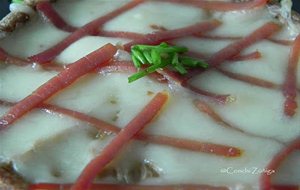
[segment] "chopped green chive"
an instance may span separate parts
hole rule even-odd
[[[135,48],[134,48],[131,50],[134,57],[135,57],[143,64],[147,63],[147,61],[142,52],[139,50]]]
[[[23,0],[13,0],[12,3],[23,3]]]
[[[135,67],[138,68],[140,68],[142,64],[140,62],[133,54],[131,57]]]
[[[148,63],[153,64],[154,63],[151,55],[147,50],[146,52],[145,50],[144,55]]]
[[[180,58],[180,63],[181,61],[183,65],[190,67],[200,67],[207,68],[208,66],[208,64],[201,60],[199,60],[189,57],[183,56],[181,57]]]
[[[159,69],[162,69],[168,66],[172,68],[181,74],[186,74],[188,69],[200,67],[207,68],[208,64],[201,60],[198,60],[191,57],[180,55],[188,51],[188,48],[179,46],[171,46],[164,42],[159,45],[154,46],[150,45],[136,45],[131,48],[131,56],[135,67],[139,69],[144,65],[145,68],[132,75],[128,78],[128,82],[130,83],[156,71]]]

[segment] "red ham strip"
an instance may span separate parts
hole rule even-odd
[[[0,48],[0,61],[2,61],[8,64],[10,64],[18,66],[24,66],[33,65],[33,62],[32,62],[28,60],[24,59],[8,54],[4,49]],[[49,63],[45,63],[42,67],[46,70],[52,70],[61,71],[63,68],[63,66],[56,64],[58,63],[51,62],[47,62]]]
[[[201,38],[203,38],[215,40],[240,40],[244,37],[236,36],[221,36],[217,35],[203,34],[195,34],[194,36]],[[293,41],[289,40],[281,39],[268,38],[268,40],[274,43],[276,43],[282,45],[288,46],[291,45]]]
[[[169,69],[166,68],[158,72],[161,74],[168,80],[171,84],[175,82],[182,86],[183,87],[197,94],[205,96],[219,103],[224,104],[230,101],[230,95],[224,94],[226,95],[221,94],[217,94],[206,90],[204,90],[189,83],[188,81],[191,77],[195,75],[194,71],[195,72],[198,74],[204,71],[203,69],[197,70],[199,69],[194,69],[189,73],[185,75],[180,75],[180,74]]]
[[[191,35],[196,33],[205,32],[212,30],[219,26],[221,24],[220,21],[216,20],[210,20],[212,21],[207,21],[199,23],[197,23],[193,25],[178,29],[163,31],[161,31],[145,35],[143,38],[135,40],[124,45],[124,49],[127,51],[130,51],[131,46],[138,44],[156,45],[164,41],[166,41],[186,36]]]
[[[145,35],[140,33],[131,32],[121,31],[102,31],[104,30],[100,31],[99,32],[98,34],[99,36],[110,37],[125,38],[135,40],[142,38],[144,38]]]
[[[279,45],[284,45],[288,46],[293,44],[293,41],[289,40],[276,39],[270,38],[269,37],[269,41],[273,42],[274,43],[281,44]]]
[[[242,152],[239,148],[207,142],[203,142],[194,140],[189,140],[181,138],[177,138],[160,135],[151,135],[141,132],[134,137],[134,138],[138,140],[146,141],[152,143],[168,146],[172,146],[172,147],[186,150],[206,153],[220,156],[229,157],[237,157],[241,156]],[[36,108],[44,109],[50,112],[60,113],[88,123],[99,130],[104,130],[110,132],[117,133],[121,131],[121,128],[115,126],[97,118],[87,115],[83,113],[58,106],[49,104],[42,104]],[[0,105],[12,106],[16,104],[9,102],[0,100]]]
[[[108,145],[102,150],[100,154],[93,159],[84,169],[78,178],[75,183],[71,188],[71,190],[79,190],[88,189],[92,183],[94,178],[104,169],[104,167],[112,161],[122,149],[126,145],[130,142],[130,140],[151,122],[155,116],[157,116],[160,111],[167,101],[169,96],[165,93],[158,93],[144,108],[141,112],[126,125]]]
[[[274,170],[277,172],[278,172],[277,170],[281,164],[292,152],[296,150],[300,150],[300,138],[298,137],[288,145],[281,150],[280,152],[275,155],[265,169],[268,170]],[[262,173],[262,175],[260,178],[260,189],[263,190],[270,190],[272,185],[271,184],[271,175],[267,175],[267,173]]]
[[[92,184],[89,189],[84,189],[87,190],[229,190],[229,188],[225,187],[221,187],[213,186],[198,184],[187,184],[179,185],[181,184],[173,185],[141,185],[133,184],[135,185],[125,184]],[[71,188],[72,184],[33,184],[29,186],[29,190],[68,190]]]
[[[14,56],[8,54],[4,49],[0,48],[0,61],[2,61],[8,64],[11,64],[21,66],[25,66],[31,64],[31,62]]]
[[[269,137],[267,137],[256,134],[250,133],[252,132],[245,131],[231,124],[223,119],[209,104],[204,101],[198,99],[194,101],[195,106],[199,109],[198,110],[206,114],[214,121],[224,127],[240,132],[251,137],[255,137],[265,139],[269,139],[277,142],[281,144],[285,144],[283,142],[277,139]]]
[[[262,55],[261,54],[259,51],[256,51],[245,55],[241,55],[235,56],[230,59],[232,61],[241,61],[250,60],[257,59],[261,58]]]
[[[60,16],[49,1],[42,1],[41,3],[40,1],[36,7],[43,15],[47,17],[53,25],[59,29],[60,29],[67,32],[74,32],[79,29],[78,28],[70,25]],[[136,33],[132,32],[114,31],[99,31],[98,35],[108,37],[115,37],[132,39],[136,40],[137,39],[143,37],[143,34]]]
[[[182,86],[196,93],[213,99],[220,103],[225,104],[231,101],[230,99],[230,95],[224,94],[226,95],[218,94],[205,90],[201,89],[202,88],[197,87],[190,83],[186,82],[187,83],[183,83]]]
[[[226,76],[233,79],[245,82],[249,84],[259,86],[265,88],[273,89],[277,89],[280,88],[279,85],[276,84],[272,82],[266,80],[260,79],[255,77],[242,74],[232,72],[224,69],[218,68],[217,70]]]
[[[79,78],[88,73],[92,71],[97,67],[102,66],[106,66],[117,50],[112,44],[108,44],[98,49],[84,57],[75,62],[74,63],[44,84],[37,89],[30,95],[26,97],[15,105],[5,114],[0,119],[0,131],[6,128],[14,122],[19,119],[28,112],[52,96],[56,93],[70,85],[74,82]]]
[[[132,61],[113,61],[110,65],[97,69],[97,72],[104,73],[122,72],[131,73],[137,72],[137,70]],[[152,73],[151,73],[148,75],[147,76],[151,79],[157,82],[162,83],[166,83],[168,82],[163,75],[160,74],[156,72]]]
[[[230,146],[223,145],[205,142],[202,142],[193,140],[183,139],[164,136],[139,134],[135,137],[137,137],[137,139],[145,140],[150,142],[158,144],[171,146],[192,151],[201,152],[210,154],[214,154],[219,156],[230,157],[240,157],[242,154],[242,150],[238,148]]]
[[[198,99],[194,101],[195,106],[199,109],[198,110],[206,114],[211,118],[217,123],[225,127],[230,128],[237,131],[241,132],[245,132],[243,130],[238,128],[234,126],[233,126],[227,122],[216,112],[215,111],[210,105],[203,101]]]
[[[29,57],[30,60],[35,62],[42,63],[48,62],[52,60],[66,48],[71,44],[73,43],[84,36],[89,35],[94,35],[98,34],[99,30],[100,27],[104,24],[110,20],[131,9],[143,2],[143,0],[132,0],[132,1],[117,9],[88,23],[83,26],[72,33],[62,41],[58,43],[49,49],[46,50],[36,55]]]
[[[282,89],[283,94],[285,98],[284,107],[284,112],[286,116],[293,117],[296,112],[296,110],[298,106],[296,101],[297,91],[297,69],[299,60],[300,52],[300,35],[298,35],[291,49],[289,59],[286,75],[286,76]]]
[[[5,61],[7,57],[7,53],[3,50],[5,49],[0,48],[0,59],[1,61]]]
[[[232,11],[236,10],[240,11],[242,10],[251,9],[259,7],[263,7],[267,2],[267,0],[256,0],[241,2],[240,3],[232,2],[213,1],[203,0],[167,0],[168,2],[177,3],[187,4],[198,7],[204,9],[212,10],[217,11]]]
[[[258,51],[253,52],[248,54],[242,55],[238,55],[231,58],[230,61],[243,61],[257,59],[261,58],[261,53]],[[187,55],[198,59],[207,60],[209,56],[199,52],[190,51],[185,54]]]
[[[56,11],[52,6],[50,2],[48,1],[41,1],[43,2],[39,2],[36,7],[40,12],[49,19],[54,26],[64,31],[69,32],[73,32],[78,29],[77,28],[72,26],[65,22],[65,21]]]
[[[280,29],[279,25],[272,22],[270,22],[265,24],[261,27],[256,30],[249,35],[240,40],[237,41],[233,43],[222,49],[215,54],[211,56],[211,57],[208,61],[211,66],[216,67],[218,66],[227,60],[228,60],[236,56],[243,50],[253,44],[259,41],[267,38],[273,34]]]

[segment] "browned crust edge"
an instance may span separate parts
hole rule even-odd
[[[27,22],[30,18],[30,15],[20,12],[11,12],[1,20],[0,21],[0,33],[8,33],[14,31],[18,26],[23,24]],[[33,8],[35,11],[35,7],[39,2],[44,1],[55,1],[53,0],[24,0],[24,3],[29,6]]]
[[[28,189],[28,183],[19,175],[15,172],[13,167],[11,163],[7,164],[4,164],[0,165],[0,189],[3,190],[24,190]]]

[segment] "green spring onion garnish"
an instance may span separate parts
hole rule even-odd
[[[12,3],[23,3],[24,0],[12,0]]]
[[[147,45],[136,45],[131,48],[131,55],[134,66],[138,69],[138,72],[132,75],[128,78],[128,82],[130,83],[149,74],[154,72],[159,69],[166,68],[164,67],[169,67],[183,75],[187,73],[187,69],[196,68],[198,67],[207,68],[209,65],[202,60],[198,60],[194,58],[182,55],[184,53],[188,51],[188,48],[184,47],[176,46],[171,46],[164,42],[159,45],[155,46]]]

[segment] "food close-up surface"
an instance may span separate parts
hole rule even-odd
[[[300,69],[298,65],[300,53],[300,18],[293,8],[291,0],[128,0],[16,0],[10,3],[10,13],[3,17],[0,23],[0,190],[68,190],[102,189],[107,190],[283,190],[296,190],[300,188]]]

